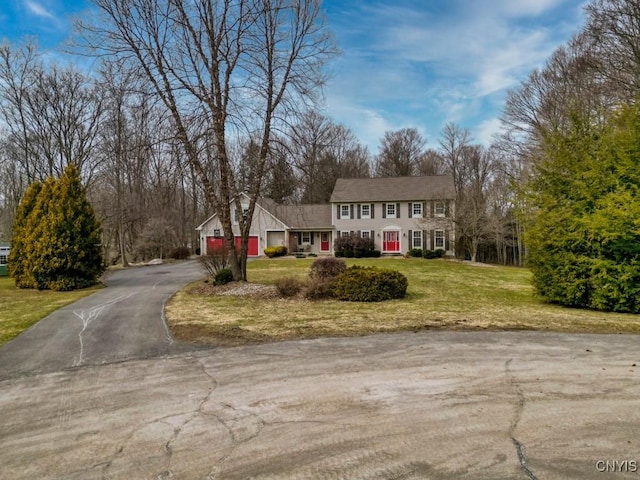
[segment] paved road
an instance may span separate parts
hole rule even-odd
[[[163,306],[167,299],[183,285],[205,275],[196,261],[184,262],[123,270],[110,273],[106,281],[107,288],[53,313],[7,344],[0,348],[0,379],[18,375],[60,371],[65,368],[114,362],[132,359],[148,358],[193,349],[188,346],[177,343],[171,338],[163,318]]]
[[[209,350],[106,365],[91,365],[55,373],[16,377],[0,382],[0,478],[13,479],[412,479],[640,479],[640,337],[620,335],[574,335],[515,332],[419,332],[341,339],[323,339]]]

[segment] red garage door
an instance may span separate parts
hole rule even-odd
[[[258,236],[250,236],[248,240],[248,256],[259,256],[258,240]],[[224,238],[220,237],[216,237],[208,236],[207,239],[207,253],[211,253],[213,248],[219,247],[224,245]],[[240,249],[241,239],[238,235],[235,238],[236,249]]]

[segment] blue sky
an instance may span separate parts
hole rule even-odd
[[[556,48],[567,41],[583,24],[583,0],[324,0],[328,23],[335,36],[342,53],[330,66],[332,77],[326,89],[324,113],[336,121],[348,125],[374,155],[384,131],[410,127],[417,128],[427,140],[427,146],[435,148],[443,126],[450,120],[470,130],[476,142],[488,145],[499,124],[497,120],[508,89],[516,87],[533,68],[540,67]],[[69,16],[83,11],[89,3],[85,0],[0,0],[0,37],[16,43],[25,35],[37,37],[41,49],[55,51],[67,38],[71,30]]]

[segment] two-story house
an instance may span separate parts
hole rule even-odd
[[[300,251],[321,254],[333,254],[333,241],[340,235],[346,236],[353,233],[373,239],[376,246],[383,254],[401,254],[412,248],[443,249],[447,255],[454,255],[455,243],[453,222],[455,191],[452,176],[424,176],[418,177],[369,178],[361,179],[337,179],[329,204],[321,205],[280,205],[267,198],[260,199],[256,206],[249,238],[249,256],[259,256],[267,246],[286,245],[290,252]],[[212,248],[223,243],[221,224],[214,214],[196,229],[200,232],[201,252],[205,253]],[[239,242],[238,218],[243,212],[237,211],[234,217],[234,234]],[[248,198],[243,194],[240,201],[243,209],[248,207]]]

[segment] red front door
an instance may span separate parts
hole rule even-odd
[[[330,250],[330,248],[329,233],[324,232],[326,233],[321,233],[321,251],[326,252]]]
[[[383,234],[383,252],[400,252],[400,248],[399,233],[398,231],[384,231]]]

